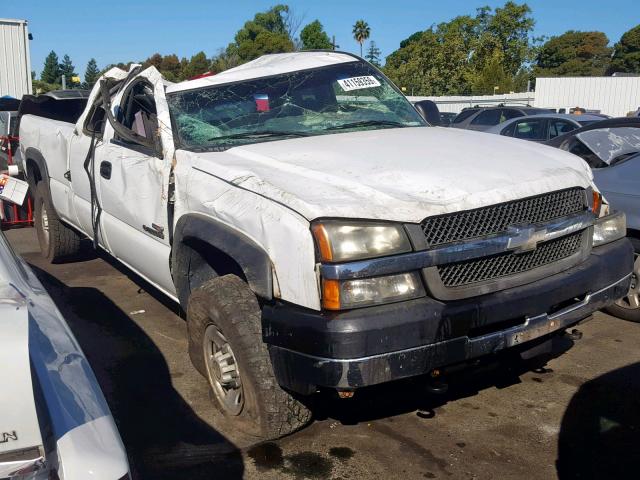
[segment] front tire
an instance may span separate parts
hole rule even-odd
[[[257,299],[246,283],[234,275],[225,275],[208,281],[194,291],[189,298],[187,310],[187,321],[189,336],[189,351],[192,362],[198,371],[208,380],[214,400],[218,408],[225,416],[234,418],[235,425],[244,432],[263,440],[279,438],[303,427],[311,421],[311,412],[299,401],[279,386],[274,374],[268,350],[262,339],[261,312]]]
[[[81,243],[81,239],[79,234],[61,222],[53,206],[47,190],[43,182],[39,182],[35,188],[34,200],[35,206],[35,215],[34,222],[42,256],[52,263],[57,263],[71,259],[80,252]]]

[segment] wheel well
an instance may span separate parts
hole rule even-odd
[[[247,282],[246,276],[241,266],[230,256],[221,250],[197,238],[186,238],[176,247],[180,249],[176,257],[176,262],[173,266],[174,272],[174,279],[181,305],[186,308],[186,302],[191,292],[210,279],[220,276],[232,274]]]
[[[28,178],[32,182],[34,186],[38,184],[42,179],[42,174],[36,161],[30,158],[28,158],[26,162]]]
[[[631,229],[627,229],[627,237],[629,237],[636,251],[636,252],[640,252],[640,230]]]

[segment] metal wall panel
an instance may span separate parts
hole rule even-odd
[[[640,106],[640,77],[568,77],[564,78],[536,78],[535,106],[545,108],[562,108],[579,107],[598,110],[602,113],[615,117],[626,116],[628,112],[637,110]]]
[[[465,108],[472,107],[476,105],[489,106],[493,106],[501,104],[518,105],[524,106],[527,105],[533,105],[535,98],[534,92],[526,92],[522,93],[517,93],[490,95],[462,96],[406,96],[412,102],[423,100],[431,100],[435,102],[441,112],[459,113]]]
[[[27,22],[23,20],[0,19],[0,97],[7,95],[17,98],[21,98],[25,94],[32,94],[31,69]]]

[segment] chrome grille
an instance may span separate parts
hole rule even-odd
[[[582,211],[586,209],[586,198],[584,189],[578,188],[573,188],[495,205],[487,207],[434,217],[430,217],[422,221],[421,227],[430,246],[432,246],[504,232],[508,226],[518,224],[533,224],[547,221]]]
[[[580,250],[582,242],[582,231],[541,244],[533,251],[518,254],[510,252],[505,254],[452,264],[437,266],[442,284],[448,288],[459,287],[496,278],[520,273],[546,265],[568,257]]]

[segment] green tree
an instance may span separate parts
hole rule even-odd
[[[88,61],[84,76],[85,88],[92,88],[97,81],[100,75],[100,71],[98,68],[96,60],[92,58]]]
[[[179,58],[175,54],[171,54],[162,57],[159,70],[166,79],[173,82],[180,81],[182,78],[181,66]]]
[[[484,7],[477,10],[475,20],[478,39],[476,43],[473,61],[481,70],[486,62],[493,62],[496,48],[503,52],[503,68],[508,75],[516,75],[524,63],[533,60],[530,36],[536,22],[531,15],[531,9],[526,3],[518,4],[512,1],[507,1],[503,7],[498,7],[492,11],[490,7]]]
[[[160,70],[162,65],[163,57],[162,55],[158,53],[154,53],[152,56],[145,60],[142,64],[143,68],[148,68],[149,66],[153,66],[157,69]]]
[[[480,71],[473,77],[472,84],[472,93],[476,95],[489,95],[497,93],[508,93],[514,89],[514,78],[505,71],[505,61],[503,51],[496,49]]]
[[[76,72],[76,67],[74,67],[70,56],[65,54],[60,65],[60,78],[62,83],[62,75],[64,75],[66,82],[67,89],[81,86],[74,82],[73,78],[79,76]]]
[[[36,95],[43,94],[55,90],[60,90],[62,85],[54,83],[48,83],[41,80],[33,80],[33,90]]]
[[[493,9],[486,7],[478,9],[475,15],[463,15],[413,34],[400,43],[400,48],[387,57],[384,71],[397,84],[415,94],[426,95],[445,95],[468,94],[480,90],[485,91],[496,86],[507,91],[526,83],[529,75],[528,65],[535,55],[535,41],[530,37],[534,24],[529,7],[525,4],[520,5],[508,0],[504,6]],[[501,59],[499,64],[496,59],[499,54]]]
[[[292,27],[289,7],[285,5],[276,5],[267,11],[256,14],[253,20],[247,21],[244,25],[236,34],[233,42],[227,48],[225,56],[227,60],[233,59],[239,63],[243,63],[254,59],[264,54],[287,52],[293,51],[295,46],[290,34]]]
[[[370,36],[371,31],[368,23],[363,20],[357,20],[353,27],[352,33],[355,40],[359,43],[360,47],[360,56],[363,57],[363,44]]]
[[[370,41],[365,57],[365,59],[374,65],[380,67],[380,62],[381,50],[379,49],[374,41]]]
[[[615,44],[614,51],[609,70],[610,75],[616,72],[636,73],[640,73],[640,24],[623,34],[619,42]]]
[[[53,50],[48,55],[45,60],[44,67],[41,73],[41,80],[46,83],[53,84],[60,83],[61,74],[58,56]]]
[[[611,50],[608,46],[609,40],[605,34],[597,31],[585,32],[570,30],[561,35],[552,37],[539,49],[533,73],[537,76],[600,76],[605,74],[610,62]]]
[[[184,79],[188,79],[205,73],[209,71],[211,66],[211,63],[204,52],[202,51],[192,56],[189,62],[183,71],[183,75]]]
[[[300,37],[302,44],[302,50],[327,49],[332,49],[333,45],[330,39],[319,20],[315,20],[307,25],[301,30]]]

